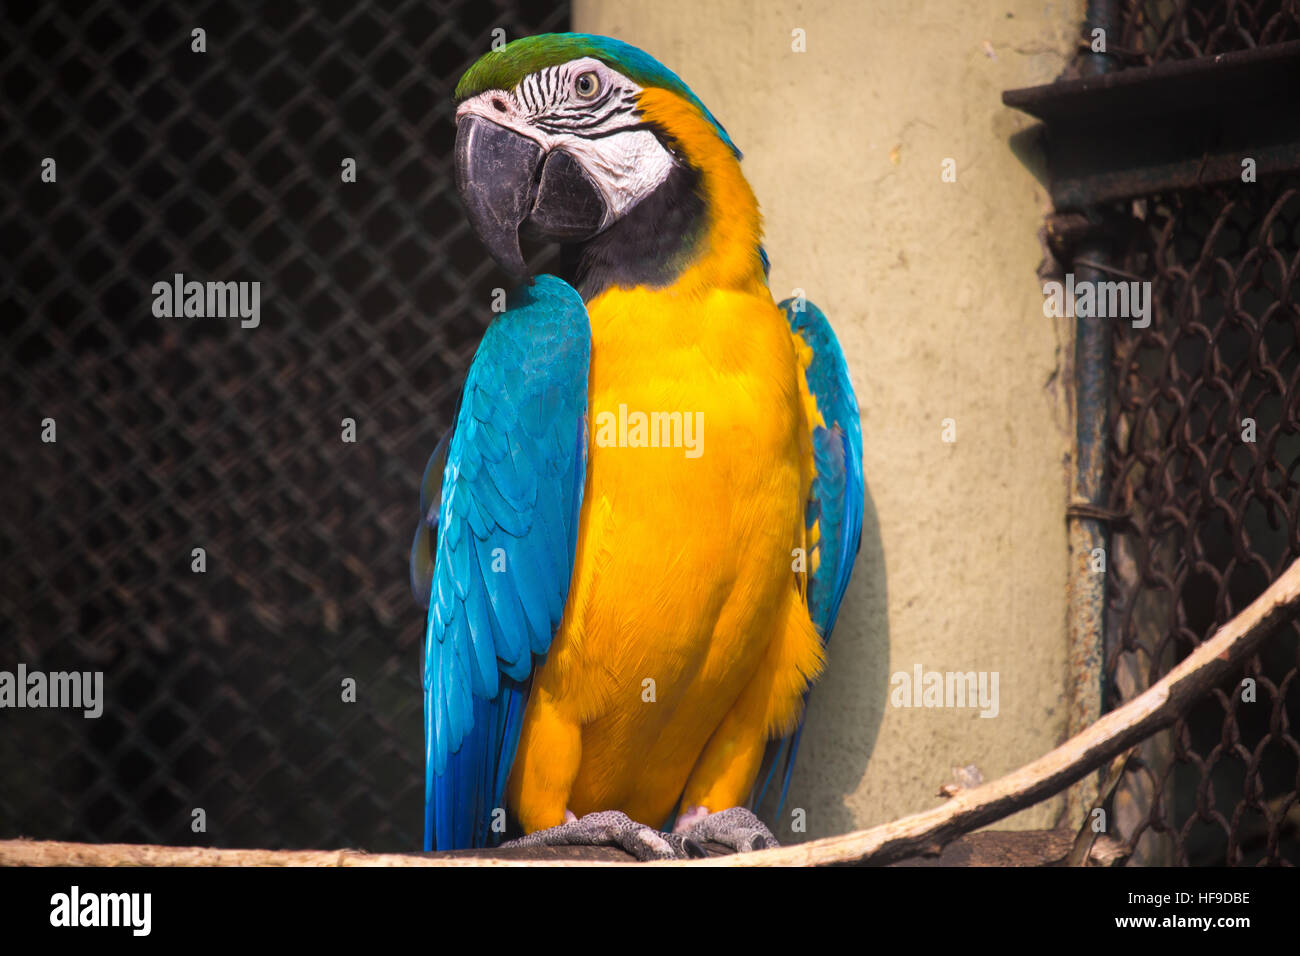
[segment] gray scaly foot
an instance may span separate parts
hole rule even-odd
[[[707,855],[693,835],[660,832],[651,827],[636,822],[620,811],[601,811],[592,813],[561,825],[532,833],[518,839],[502,844],[503,848],[537,846],[618,846],[641,862],[661,860],[701,858]]]
[[[696,842],[714,842],[740,852],[778,847],[779,843],[769,829],[748,808],[736,807],[706,815],[686,830],[684,834]]]

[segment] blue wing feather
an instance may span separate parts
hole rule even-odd
[[[448,444],[452,432],[448,431],[439,442],[429,459],[421,482],[420,499],[421,519],[418,523],[410,557],[410,580],[413,593],[420,606],[428,608],[435,566],[434,555],[438,532],[442,477],[445,468]]]
[[[818,525],[816,566],[809,555],[808,608],[824,643],[829,641],[860,544],[864,498],[860,413],[843,353],[826,317],[814,304],[789,299],[780,303],[793,332],[812,350],[813,356],[805,375],[824,423],[814,427],[812,437],[815,473],[806,514],[808,526]],[[778,770],[782,781],[776,813],[779,817],[785,803],[803,727],[803,715],[793,733],[769,745],[751,800],[753,807],[760,806]]]
[[[586,410],[591,328],[579,293],[554,276],[542,276],[530,287],[519,290],[485,334],[470,369],[445,455],[435,517],[431,515],[432,480],[425,479],[420,528],[413,548],[412,579],[418,597],[427,596],[428,612],[422,662],[425,703],[426,784],[425,849],[452,849],[487,845],[494,809],[504,807],[504,793],[519,737],[535,660],[546,653],[563,612],[571,577],[586,467]],[[432,569],[427,568],[421,547],[432,554]]]

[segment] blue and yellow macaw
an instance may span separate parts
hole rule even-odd
[[[758,206],[729,135],[684,82],[649,55],[623,42],[593,35],[554,34],[519,39],[478,59],[457,85],[456,179],[472,226],[499,265],[519,282],[528,279],[519,233],[561,242],[567,281],[547,274],[520,286],[487,331],[469,370],[453,426],[426,471],[412,565],[413,586],[429,607],[423,658],[426,758],[426,850],[486,846],[512,821],[527,835],[519,843],[618,843],[642,859],[695,854],[706,838],[744,850],[776,843],[748,809],[778,777],[784,801],[809,688],[817,677],[859,544],[864,494],[858,408],[840,347],[822,312],[801,300],[772,302]]]

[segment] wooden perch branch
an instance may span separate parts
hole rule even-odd
[[[621,864],[622,851],[599,847],[582,859],[556,853],[529,858],[504,850],[425,855],[373,854],[350,850],[332,851],[227,850],[129,845],[100,845],[17,840],[0,841],[0,865],[395,866],[536,866],[573,865],[735,866],[807,866],[849,864],[883,864],[921,855],[933,855],[948,842],[1051,796],[1173,722],[1188,706],[1239,666],[1278,625],[1300,613],[1300,564],[1297,560],[1262,595],[1143,694],[1102,718],[1056,749],[1000,779],[958,793],[941,806],[870,829],[769,850],[690,861],[643,864]]]

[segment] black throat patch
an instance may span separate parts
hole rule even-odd
[[[611,287],[663,287],[671,284],[693,260],[704,237],[708,207],[699,193],[700,173],[687,165],[675,165],[662,183],[609,228],[586,242],[563,246],[561,254],[562,277],[577,289],[585,301],[590,301]]]

